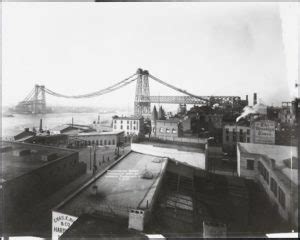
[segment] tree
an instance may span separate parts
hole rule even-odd
[[[161,120],[165,120],[166,119],[165,112],[162,107],[163,106],[160,106],[158,114],[158,119]]]
[[[156,107],[156,106],[153,107],[152,116],[152,120],[155,121],[158,119],[158,113]]]

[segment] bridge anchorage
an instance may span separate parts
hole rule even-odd
[[[44,85],[35,85],[34,89],[29,93],[27,97],[16,106],[16,110],[21,113],[30,113],[35,114],[42,113],[46,113],[46,104],[45,93],[58,97],[75,99],[97,97],[109,93],[125,86],[135,81],[136,81],[136,86],[134,102],[134,115],[141,116],[147,118],[151,116],[151,103],[157,103],[161,104],[165,103],[170,104],[192,104],[211,105],[215,103],[223,104],[225,103],[233,105],[239,104],[241,100],[239,96],[197,96],[187,91],[174,86],[152,75],[148,71],[139,68],[136,73],[123,80],[103,89],[91,93],[79,95],[66,95],[58,93],[46,88]],[[165,86],[185,95],[186,96],[150,96],[149,78]]]

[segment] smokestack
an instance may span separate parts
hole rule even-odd
[[[249,105],[248,96],[249,95],[246,95],[246,99],[247,105]]]
[[[257,104],[257,93],[254,93],[253,98],[253,106]]]
[[[40,119],[40,123],[39,130],[41,133],[43,131],[42,126],[42,119]]]

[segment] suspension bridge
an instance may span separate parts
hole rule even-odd
[[[31,92],[26,97],[23,101],[19,102],[16,107],[16,111],[24,113],[38,114],[42,114],[46,113],[46,93],[56,97],[77,99],[90,98],[96,97],[107,94],[111,92],[124,87],[127,85],[136,81],[136,86],[134,102],[134,115],[148,117],[151,115],[151,103],[170,104],[197,104],[206,105],[216,103],[222,104],[227,103],[233,105],[238,104],[242,99],[238,96],[198,96],[180,88],[174,86],[152,75],[146,70],[138,69],[137,72],[128,77],[123,80],[103,89],[89,93],[80,95],[65,95],[51,90],[42,85],[35,85]],[[186,96],[150,96],[149,79],[150,79],[185,95]]]

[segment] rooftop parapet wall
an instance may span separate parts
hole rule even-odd
[[[161,157],[165,157],[176,160],[191,166],[203,169],[205,169],[205,153],[193,151],[186,151],[172,148],[162,147],[157,147],[152,145],[140,144],[132,143],[131,146],[132,151],[138,152],[144,154],[156,156]]]

